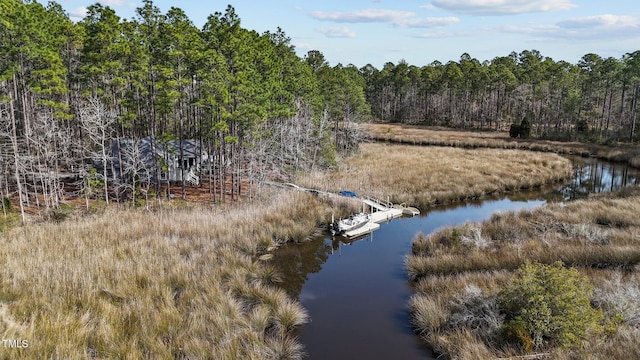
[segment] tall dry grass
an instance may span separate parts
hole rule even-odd
[[[274,285],[280,276],[268,265],[255,257],[279,242],[304,238],[315,231],[319,223],[326,221],[327,209],[310,195],[291,192],[266,205],[232,209],[207,209],[198,207],[150,212],[138,210],[114,210],[77,221],[37,224],[14,229],[0,235],[0,331],[4,339],[28,340],[28,349],[2,349],[1,358],[110,358],[144,359],[177,358],[254,359],[300,359],[303,352],[292,331],[309,319],[304,309]]]
[[[513,278],[516,269],[527,260],[548,263],[561,260],[568,266],[576,267],[596,285],[592,303],[604,312],[610,331],[607,336],[593,334],[577,347],[566,349],[549,349],[548,358],[561,359],[588,358],[592,359],[633,358],[640,354],[639,336],[640,314],[640,219],[640,188],[629,188],[622,192],[564,204],[553,204],[532,210],[499,213],[483,223],[469,223],[455,227],[448,227],[428,235],[419,234],[414,240],[411,254],[406,257],[406,272],[414,282],[415,293],[410,302],[414,326],[424,339],[446,358],[501,358],[522,355],[521,350],[504,344],[496,330],[501,314],[490,304],[502,287]],[[462,347],[461,339],[467,341]]]
[[[570,176],[572,172],[571,162],[557,155],[514,150],[484,149],[464,149],[444,147],[424,147],[371,143],[361,144],[359,154],[346,159],[337,171],[308,173],[300,176],[298,183],[303,186],[335,192],[343,189],[347,189],[397,203],[403,203],[425,209],[434,205],[445,204],[471,198],[480,198],[487,195],[503,192],[536,187],[546,184],[557,182]]]
[[[565,142],[542,140],[523,140],[510,138],[508,132],[466,131],[396,124],[363,124],[362,128],[373,140],[403,144],[447,146],[465,148],[488,148],[529,150],[543,152],[552,152],[565,155],[593,156],[605,160],[623,162],[633,167],[640,168],[640,147],[626,144],[620,144],[616,146],[609,146],[575,142]]]

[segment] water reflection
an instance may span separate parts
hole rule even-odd
[[[308,242],[296,244],[288,244],[277,251],[275,255],[275,262],[283,274],[284,280],[282,286],[291,297],[298,298],[304,285],[308,279],[309,274],[317,273],[321,270],[322,266],[327,260],[333,251],[332,245],[330,241],[326,241],[323,235]]]
[[[407,302],[412,293],[403,268],[404,256],[410,251],[411,241],[418,232],[429,233],[443,226],[462,224],[467,221],[481,221],[487,219],[495,212],[537,207],[546,203],[587,197],[591,193],[597,193],[615,190],[627,185],[640,183],[638,171],[631,170],[624,166],[590,159],[574,159],[576,172],[573,180],[565,185],[531,191],[508,194],[496,198],[457,204],[449,207],[439,207],[420,217],[397,219],[382,225],[380,229],[367,237],[346,243],[321,236],[307,243],[287,245],[276,252],[274,261],[282,270],[284,280],[283,285],[292,297],[298,298],[311,315],[312,322],[301,329],[299,335],[311,359],[351,359],[356,358],[379,359],[397,358],[408,359],[434,359],[432,354],[411,330]]]
[[[632,169],[625,165],[601,161],[589,158],[573,158],[574,168],[574,177],[570,183],[565,185],[560,188],[550,192],[550,199],[557,201],[563,201],[587,198],[590,194],[617,191],[626,186],[640,184],[640,175],[638,170]]]

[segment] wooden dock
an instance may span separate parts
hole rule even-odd
[[[387,222],[405,215],[415,216],[420,213],[418,209],[412,207],[408,207],[404,204],[395,204],[370,197],[350,197],[357,200],[362,201],[363,205],[368,206],[370,215],[370,222],[359,228],[344,233],[344,238],[356,238],[362,236],[367,235],[380,228],[380,223]],[[268,183],[268,184],[284,188],[313,193],[319,195],[330,197],[349,197],[340,194],[304,188],[290,183],[283,184],[281,183]]]

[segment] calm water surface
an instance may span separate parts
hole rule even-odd
[[[349,243],[333,240],[329,237],[319,237],[308,243],[288,245],[278,250],[274,263],[278,264],[284,276],[284,283],[290,295],[297,298],[308,311],[312,320],[299,331],[300,341],[304,344],[309,359],[435,359],[430,350],[412,331],[407,304],[412,292],[403,268],[404,256],[409,253],[412,239],[420,232],[427,234],[443,226],[458,225],[468,221],[481,221],[487,219],[495,212],[537,207],[551,201],[564,201],[575,198],[587,197],[589,193],[611,191],[623,186],[640,183],[639,173],[624,166],[591,160],[575,160],[581,162],[571,183],[540,191],[506,195],[501,198],[463,204],[452,207],[435,209],[419,217],[397,219],[381,225],[380,229],[368,236]]]

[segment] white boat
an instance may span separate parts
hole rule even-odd
[[[362,213],[358,213],[348,217],[348,218],[337,221],[332,221],[329,229],[332,235],[336,235],[341,236],[348,232],[355,230],[364,226],[370,222],[371,218],[369,214]]]

